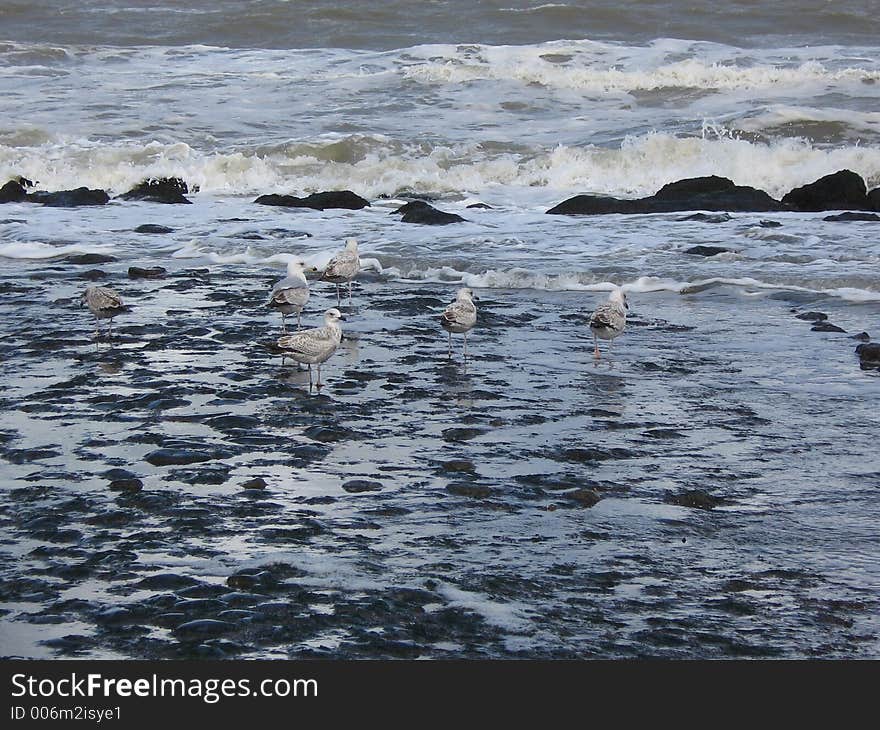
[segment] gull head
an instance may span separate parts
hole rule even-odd
[[[358,252],[358,243],[357,239],[353,238],[346,238],[345,241],[345,246],[346,250],[354,252]]]
[[[288,274],[293,274],[294,272],[311,273],[318,271],[317,267],[308,265],[306,262],[300,259],[295,259],[288,262],[287,266]]]
[[[625,292],[623,290],[620,286],[614,289],[609,296],[609,301],[612,302],[618,303],[624,310],[628,310],[628,304]]]
[[[326,310],[324,317],[326,324],[334,324],[337,322],[345,319],[344,315],[336,308],[333,308]]]
[[[473,301],[478,301],[478,297],[476,297],[471,289],[467,287],[462,287],[457,292],[457,299],[465,299]]]

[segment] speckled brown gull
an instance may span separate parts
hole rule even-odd
[[[308,365],[310,381],[310,388],[312,384],[312,364],[318,364],[318,378],[317,387],[321,389],[321,364],[327,360],[336,350],[342,339],[342,331],[338,321],[345,319],[338,309],[333,308],[327,310],[324,315],[324,327],[301,330],[293,334],[284,336],[277,340],[277,347],[283,358],[288,357],[299,363]]]
[[[461,333],[464,337],[464,357],[467,358],[467,334],[474,326],[476,322],[477,311],[474,302],[475,296],[470,288],[460,288],[457,293],[456,299],[446,307],[441,316],[441,326],[449,332],[449,357],[452,358],[452,333]]]
[[[321,280],[328,281],[336,284],[337,296],[337,305],[340,305],[340,284],[348,282],[349,301],[351,301],[352,289],[352,282],[359,272],[360,268],[360,261],[358,251],[358,241],[354,238],[348,238],[345,242],[345,248],[334,255],[328,263],[321,275]]]
[[[129,311],[129,307],[124,304],[119,294],[111,288],[98,286],[87,287],[80,300],[80,305],[85,304],[96,318],[96,328],[94,336],[99,336],[99,320],[108,318],[108,336],[112,337],[112,318],[123,312]]]
[[[609,296],[608,301],[598,306],[590,318],[590,328],[593,334],[595,347],[594,358],[598,360],[600,356],[598,338],[609,341],[609,357],[611,352],[611,342],[624,331],[628,307],[626,296],[621,288],[617,287]]]

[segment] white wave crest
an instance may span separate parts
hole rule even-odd
[[[504,143],[445,145],[408,144],[379,137],[356,136],[343,140],[348,150],[342,155],[339,139],[231,152],[201,152],[185,144],[103,145],[87,142],[53,143],[27,147],[0,146],[0,181],[20,175],[39,182],[40,189],[55,190],[85,186],[119,194],[147,178],[173,176],[183,178],[191,187],[209,195],[255,195],[272,192],[304,194],[321,190],[349,189],[369,199],[406,190],[478,196],[492,195],[499,202],[532,206],[581,192],[632,197],[652,194],[666,183],[689,177],[716,174],[764,190],[775,197],[844,167],[862,175],[870,187],[880,184],[880,147],[856,144],[824,149],[798,137],[767,142],[752,142],[706,124],[703,136],[681,137],[659,132],[626,138],[618,148],[559,145],[553,148],[525,148]]]

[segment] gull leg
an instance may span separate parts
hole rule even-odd
[[[338,283],[336,284],[337,298],[337,305],[338,307],[341,303],[340,287]]]
[[[463,335],[464,339],[464,345],[463,349],[464,359],[466,360],[468,355],[467,350],[467,333],[466,331]]]
[[[108,319],[108,338],[112,340],[112,317]]]
[[[297,313],[297,330],[301,329],[301,311],[303,310],[298,310]]]
[[[313,383],[312,380],[312,371],[311,364],[308,364],[308,368],[310,381],[310,391],[312,388]]]
[[[452,351],[452,335],[451,331],[449,332],[448,333],[448,358],[451,359],[453,354]]]
[[[282,334],[286,334],[286,316],[284,312],[281,312],[282,320],[281,332]]]
[[[596,335],[594,331],[593,335],[594,337],[595,350],[594,353],[594,357],[596,360],[600,359],[600,354],[598,344],[598,340]]]
[[[321,381],[321,364],[319,363],[317,367],[318,371],[318,380],[316,386],[319,391],[323,386],[323,384]]]

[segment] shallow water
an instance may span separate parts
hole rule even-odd
[[[10,603],[1,624],[9,654],[153,657],[209,656],[776,657],[874,657],[878,651],[876,494],[880,465],[873,455],[878,372],[860,370],[850,334],[876,328],[879,304],[807,292],[721,284],[691,293],[648,291],[630,293],[630,321],[609,357],[594,363],[586,316],[605,295],[600,291],[483,288],[465,367],[458,336],[452,361],[438,318],[456,283],[366,272],[343,305],[346,339],[323,370],[325,389],[309,391],[307,372],[283,366],[264,349],[281,323],[261,306],[282,266],[169,258],[166,235],[135,254],[121,232],[100,281],[115,286],[135,308],[116,319],[114,339],[93,341],[91,315],[76,307],[85,269],[62,260],[10,260],[3,270],[3,585]],[[402,223],[378,210],[291,214],[242,202],[234,217],[250,210],[252,224],[216,222],[209,237],[222,250],[225,233],[318,225],[366,231],[361,255],[380,261],[399,238],[412,250],[432,238],[438,265],[455,249],[469,265],[467,249],[446,239],[456,235]],[[13,207],[10,214],[79,219],[80,225],[118,230],[112,216],[156,214],[158,205],[114,204],[87,214]],[[305,236],[286,240],[282,249],[319,262],[334,247]],[[814,333],[795,313],[821,308],[847,333]],[[333,286],[314,282],[305,321],[337,302]],[[629,224],[673,236],[683,225],[672,216],[643,216]],[[180,448],[198,462],[155,466],[145,458],[159,448]],[[136,495],[109,491],[114,469],[125,469],[144,483]],[[208,205],[175,207],[162,219],[173,224],[218,213]],[[125,273],[129,265],[167,265],[165,280],[129,280]],[[690,281],[710,261],[666,251]],[[816,224],[787,218],[781,232]],[[255,476],[266,480],[265,490],[241,488]],[[579,258],[561,248],[559,266]],[[271,235],[247,245],[278,246]],[[502,250],[503,232],[484,245]],[[560,232],[585,223],[561,221]]]
[[[79,210],[10,203],[0,206],[0,655],[37,657],[805,657],[878,658],[878,370],[859,368],[854,334],[878,335],[880,242],[876,222],[826,222],[826,213],[548,217],[545,210],[580,192],[638,198],[680,178],[717,174],[775,196],[846,167],[880,187],[880,30],[872,2],[639,4],[639,13],[614,3],[435,2],[414,7],[385,2],[90,2],[38,4],[13,0],[0,6],[0,184],[22,174],[42,189],[101,188],[115,197],[148,177],[177,176],[187,181],[192,206],[120,201]],[[268,354],[281,322],[263,304],[293,255],[321,268],[349,235],[359,238],[364,266],[351,302],[344,301],[346,339],[323,370],[325,389],[309,390],[308,375]],[[610,355],[594,363],[586,317],[615,284],[627,287],[632,316]],[[451,361],[438,315],[463,284],[481,297],[466,368],[458,337]],[[285,209],[254,204],[256,195],[350,189],[372,203],[360,211]],[[78,298],[88,284],[113,285],[133,308],[98,339]],[[392,211],[419,195],[467,221],[440,228],[403,223]],[[336,300],[332,286],[315,282],[303,321],[312,326]],[[845,332],[821,332],[796,315],[820,311]],[[129,266],[166,268],[164,279],[129,279]],[[727,249],[707,259],[686,252],[698,244]],[[167,234],[137,233],[142,224],[167,225]]]

